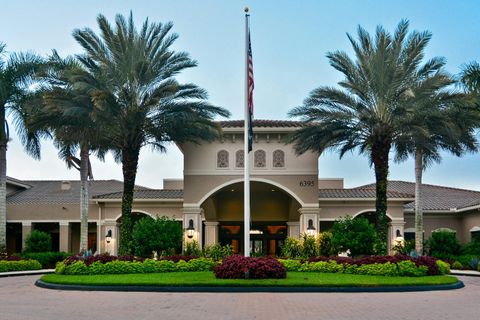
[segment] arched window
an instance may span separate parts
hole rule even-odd
[[[261,168],[267,167],[266,166],[266,154],[264,150],[256,150],[254,154],[254,167]]]
[[[217,154],[217,168],[228,168],[229,166],[229,156],[228,151],[224,150],[220,150]]]
[[[244,150],[238,150],[237,152],[236,150],[236,155],[235,166],[238,168],[243,168],[244,166]]]
[[[273,153],[273,167],[276,168],[281,168],[285,167],[285,155],[283,151],[281,150],[275,150]]]

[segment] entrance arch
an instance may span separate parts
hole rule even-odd
[[[250,229],[252,254],[280,255],[283,243],[288,234],[288,222],[298,222],[300,215],[299,210],[302,205],[290,192],[283,189],[274,184],[256,180],[251,182],[251,224]],[[243,180],[226,184],[210,193],[208,197],[204,198],[200,205],[205,218],[205,231],[206,237],[213,233],[212,228],[215,228],[216,237],[212,237],[222,244],[231,244],[236,253],[242,253],[244,246],[244,224],[244,187]],[[205,244],[212,244],[206,239]]]

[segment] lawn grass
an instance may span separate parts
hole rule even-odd
[[[232,279],[217,279],[212,272],[174,272],[170,273],[134,274],[106,275],[66,275],[50,274],[42,276],[41,280],[49,283],[73,285],[114,286],[191,286],[214,287],[228,286],[237,287],[246,287],[250,286],[259,287],[263,286],[302,287],[370,287],[403,286],[442,285],[457,283],[458,279],[452,276],[399,277],[377,276],[342,274],[319,273],[289,272],[286,279],[260,279],[254,280]]]

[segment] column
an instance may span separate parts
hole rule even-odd
[[[219,242],[218,235],[218,228],[219,222],[215,221],[206,221],[205,224],[205,244],[206,246],[215,244]]]
[[[319,214],[320,208],[318,207],[303,207],[298,210],[300,214],[299,224],[300,226],[300,235],[307,233],[309,226],[311,226],[314,228],[313,233],[315,236],[318,235],[319,229]]]
[[[300,236],[300,222],[298,221],[288,221],[287,223],[288,229],[287,227],[288,237],[297,238],[297,240]]]
[[[102,251],[103,253],[104,248],[103,243],[104,245],[104,240],[102,236],[102,225],[100,220],[99,219],[96,223],[97,242],[97,246],[96,250],[99,255]]]
[[[393,254],[394,253],[392,249],[392,247],[396,245],[397,241],[396,240],[398,236],[402,239],[404,239],[404,228],[405,222],[403,218],[399,218],[401,219],[392,219],[392,220],[388,225],[388,234],[389,234],[387,246],[389,254]]]
[[[76,252],[80,249],[78,248],[71,248],[70,242],[71,238],[71,230],[69,222],[65,222],[63,221],[59,223],[59,250],[63,252]]]
[[[202,248],[202,225],[203,209],[199,207],[183,207],[183,220],[184,238],[184,242],[197,241],[199,248]],[[192,237],[188,237],[188,229],[193,226],[193,233]]]
[[[32,223],[31,221],[25,222],[26,221],[22,222],[22,251],[26,249],[26,240],[27,238],[30,234],[32,230]]]

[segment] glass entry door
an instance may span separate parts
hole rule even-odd
[[[251,256],[264,256],[268,255],[273,256],[281,256],[282,247],[287,235],[287,227],[285,223],[271,222],[253,222],[250,231],[250,240]],[[222,245],[232,245],[235,254],[243,254],[244,247],[243,244],[244,240],[243,231],[243,222],[226,222],[219,225],[219,240]]]

